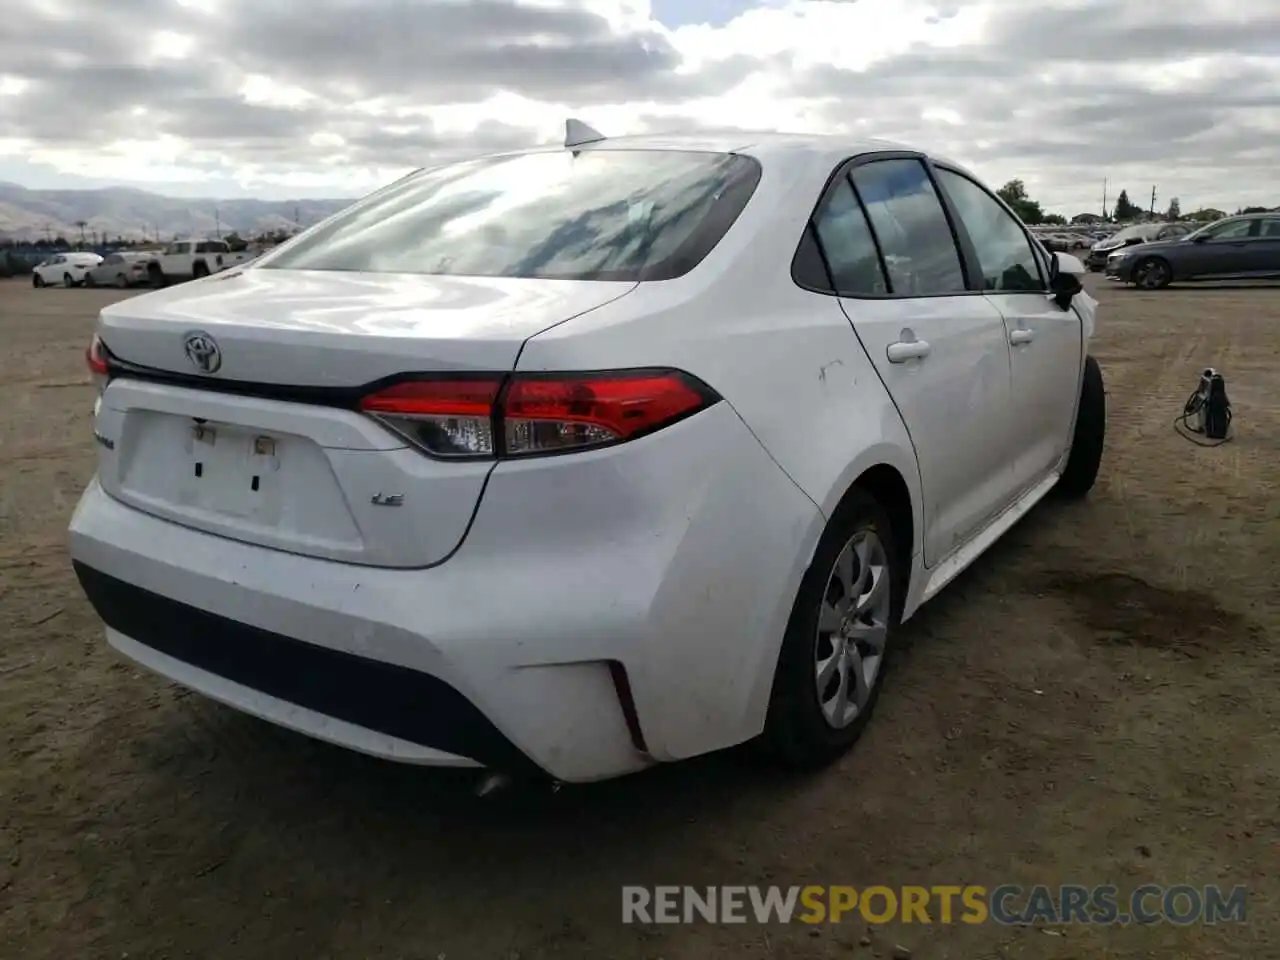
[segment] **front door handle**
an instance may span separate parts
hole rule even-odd
[[[1020,345],[1029,343],[1033,341],[1035,337],[1034,331],[1026,328],[1017,328],[1009,332],[1009,342],[1013,345]]]
[[[930,343],[923,340],[913,340],[895,342],[888,345],[886,352],[889,363],[904,363],[913,359],[921,359],[928,356],[931,351]]]

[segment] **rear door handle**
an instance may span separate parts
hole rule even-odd
[[[886,350],[888,360],[892,363],[904,363],[913,359],[921,359],[928,356],[931,351],[930,343],[922,340],[896,342],[889,344]]]
[[[1026,328],[1017,328],[1009,332],[1009,342],[1013,345],[1020,345],[1029,343],[1033,341],[1035,337],[1034,331]]]

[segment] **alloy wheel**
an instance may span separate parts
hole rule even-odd
[[[886,550],[877,533],[865,528],[854,535],[837,556],[829,575],[819,616],[814,651],[814,674],[820,707],[827,724],[837,730],[851,726],[865,708],[880,677],[891,610],[890,569]]]

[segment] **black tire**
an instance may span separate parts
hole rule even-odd
[[[856,487],[850,491],[826,527],[796,596],[775,673],[765,728],[758,744],[767,758],[792,769],[809,770],[823,767],[848,751],[861,735],[873,712],[883,683],[905,595],[906,570],[899,556],[888,515],[874,498]],[[836,560],[850,540],[864,530],[873,530],[886,551],[890,599],[884,654],[866,702],[850,725],[835,729],[823,716],[814,670],[819,616]]]
[[[124,273],[121,273],[116,276],[116,287],[120,289],[127,289],[130,284],[128,278]]]
[[[200,279],[209,276],[210,272],[208,266],[203,262],[196,262],[193,267],[193,279]]]
[[[1160,257],[1152,257],[1143,258],[1135,266],[1131,274],[1134,283],[1138,288],[1146,290],[1158,290],[1169,286],[1173,279],[1172,269],[1167,261]]]
[[[1085,362],[1079,409],[1068,459],[1055,491],[1067,498],[1080,498],[1088,494],[1096,482],[1105,444],[1106,418],[1106,399],[1103,375],[1095,358],[1087,355]]]
[[[156,288],[163,288],[168,284],[164,273],[159,264],[153,263],[148,266],[148,279],[151,287]]]
[[[37,273],[33,273],[33,277],[32,284],[34,288],[41,288],[45,286],[45,284],[41,276]]]
[[[77,285],[71,274],[69,273],[64,273],[63,280],[63,286],[66,288],[72,288]]]
[[[90,288],[96,287],[96,282],[91,273],[86,273],[83,282],[83,286]]]

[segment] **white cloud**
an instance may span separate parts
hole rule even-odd
[[[1099,0],[856,0],[690,0],[660,7],[693,16],[715,5],[713,22],[658,23],[649,0],[278,0],[115,0],[110,18],[91,0],[11,0],[0,44],[0,151],[75,177],[152,182],[205,182],[214,190],[251,189],[352,195],[433,159],[547,142],[573,114],[612,134],[706,126],[855,133],[906,140],[967,162],[992,182],[1019,176],[1050,207],[1069,213],[1097,207],[1103,177],[1140,195],[1157,181],[1162,198],[1180,197],[1183,207],[1275,204],[1274,170],[1280,167],[1280,6],[1273,0],[1168,0],[1153,19],[1150,8]]]

